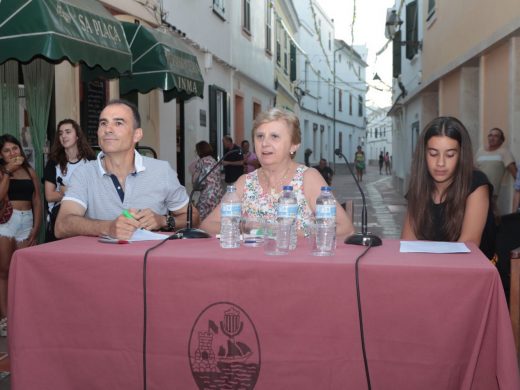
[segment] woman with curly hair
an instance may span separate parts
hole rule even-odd
[[[45,198],[48,203],[48,212],[46,236],[46,242],[55,241],[54,232],[54,224],[60,202],[66,192],[67,186],[73,171],[79,166],[83,165],[89,160],[95,159],[95,154],[88,142],[85,134],[81,129],[78,123],[71,119],[64,119],[58,123],[57,130],[50,153],[49,160],[44,170],[44,181]]]

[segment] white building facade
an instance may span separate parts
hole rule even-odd
[[[379,157],[381,152],[385,155],[388,151],[393,160],[392,145],[392,119],[387,115],[389,108],[367,108],[368,112],[367,117],[368,121],[367,125],[366,142],[365,155],[370,164],[377,165],[379,161]]]
[[[351,161],[356,145],[364,143],[365,131],[365,95],[366,91],[365,76],[366,65],[362,58],[350,47],[343,42],[334,38],[335,32],[333,22],[316,1],[294,0],[301,26],[298,36],[302,52],[298,54],[298,86],[300,93],[300,119],[302,131],[302,146],[298,153],[299,160],[303,162],[303,154],[306,149],[313,150],[309,162],[315,165],[321,157],[335,163],[334,149],[339,148]]]
[[[273,85],[274,75],[273,55],[269,50],[272,46],[272,36],[266,35],[266,23],[273,11],[271,3],[261,0],[253,0],[240,2],[220,0],[210,0],[191,2],[180,0],[164,0],[165,19],[177,29],[186,33],[186,39],[191,45],[201,65],[205,86],[204,97],[192,99],[184,103],[183,113],[174,110],[184,118],[184,142],[176,149],[185,151],[183,158],[186,163],[184,168],[188,177],[187,167],[189,162],[195,159],[195,144],[203,139],[211,143],[218,155],[222,155],[222,137],[229,134],[238,145],[244,139],[251,140],[252,123],[256,114],[274,105],[275,90]],[[174,111],[165,104],[161,110],[166,117]],[[167,122],[178,123],[178,119]]]

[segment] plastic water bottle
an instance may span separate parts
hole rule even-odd
[[[238,248],[240,245],[240,229],[241,207],[241,200],[236,192],[236,187],[233,185],[228,185],[224,196],[221,203],[221,221],[220,242],[221,248]]]
[[[316,202],[316,231],[315,244],[313,248],[313,255],[320,256],[330,256],[334,254],[336,243],[336,203],[331,191],[331,187],[323,186],[321,189],[321,193]]]
[[[282,194],[279,199],[278,203],[277,214],[277,221],[282,225],[286,225],[290,231],[289,238],[290,236],[289,249],[291,250],[295,249],[297,244],[297,236],[296,221],[298,209],[297,200],[293,190],[293,186],[284,186]]]

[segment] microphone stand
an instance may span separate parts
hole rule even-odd
[[[224,160],[228,156],[235,153],[241,152],[240,149],[232,149],[223,155],[203,177],[198,179],[197,180],[190,194],[188,203],[187,214],[186,227],[178,230],[175,234],[176,238],[188,239],[203,238],[209,238],[212,236],[210,234],[201,229],[195,228],[192,227],[193,213],[193,209],[192,200],[194,193],[201,190],[200,186],[206,179]]]
[[[361,214],[362,224],[362,229],[361,233],[356,233],[346,238],[344,242],[346,244],[358,245],[371,246],[378,246],[382,245],[382,240],[376,235],[372,234],[368,232],[367,223],[367,209],[365,196],[363,191],[354,173],[351,168],[346,156],[341,153],[340,149],[336,149],[335,152],[336,155],[344,159],[349,170],[354,180],[361,195],[362,199],[362,210]]]

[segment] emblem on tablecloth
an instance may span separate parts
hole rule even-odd
[[[217,302],[204,309],[196,320],[191,333],[189,343],[189,357],[192,374],[199,389],[219,388],[230,388],[240,390],[253,390],[259,377],[261,359],[260,352],[260,345],[255,326],[247,313],[237,305],[229,302]]]

